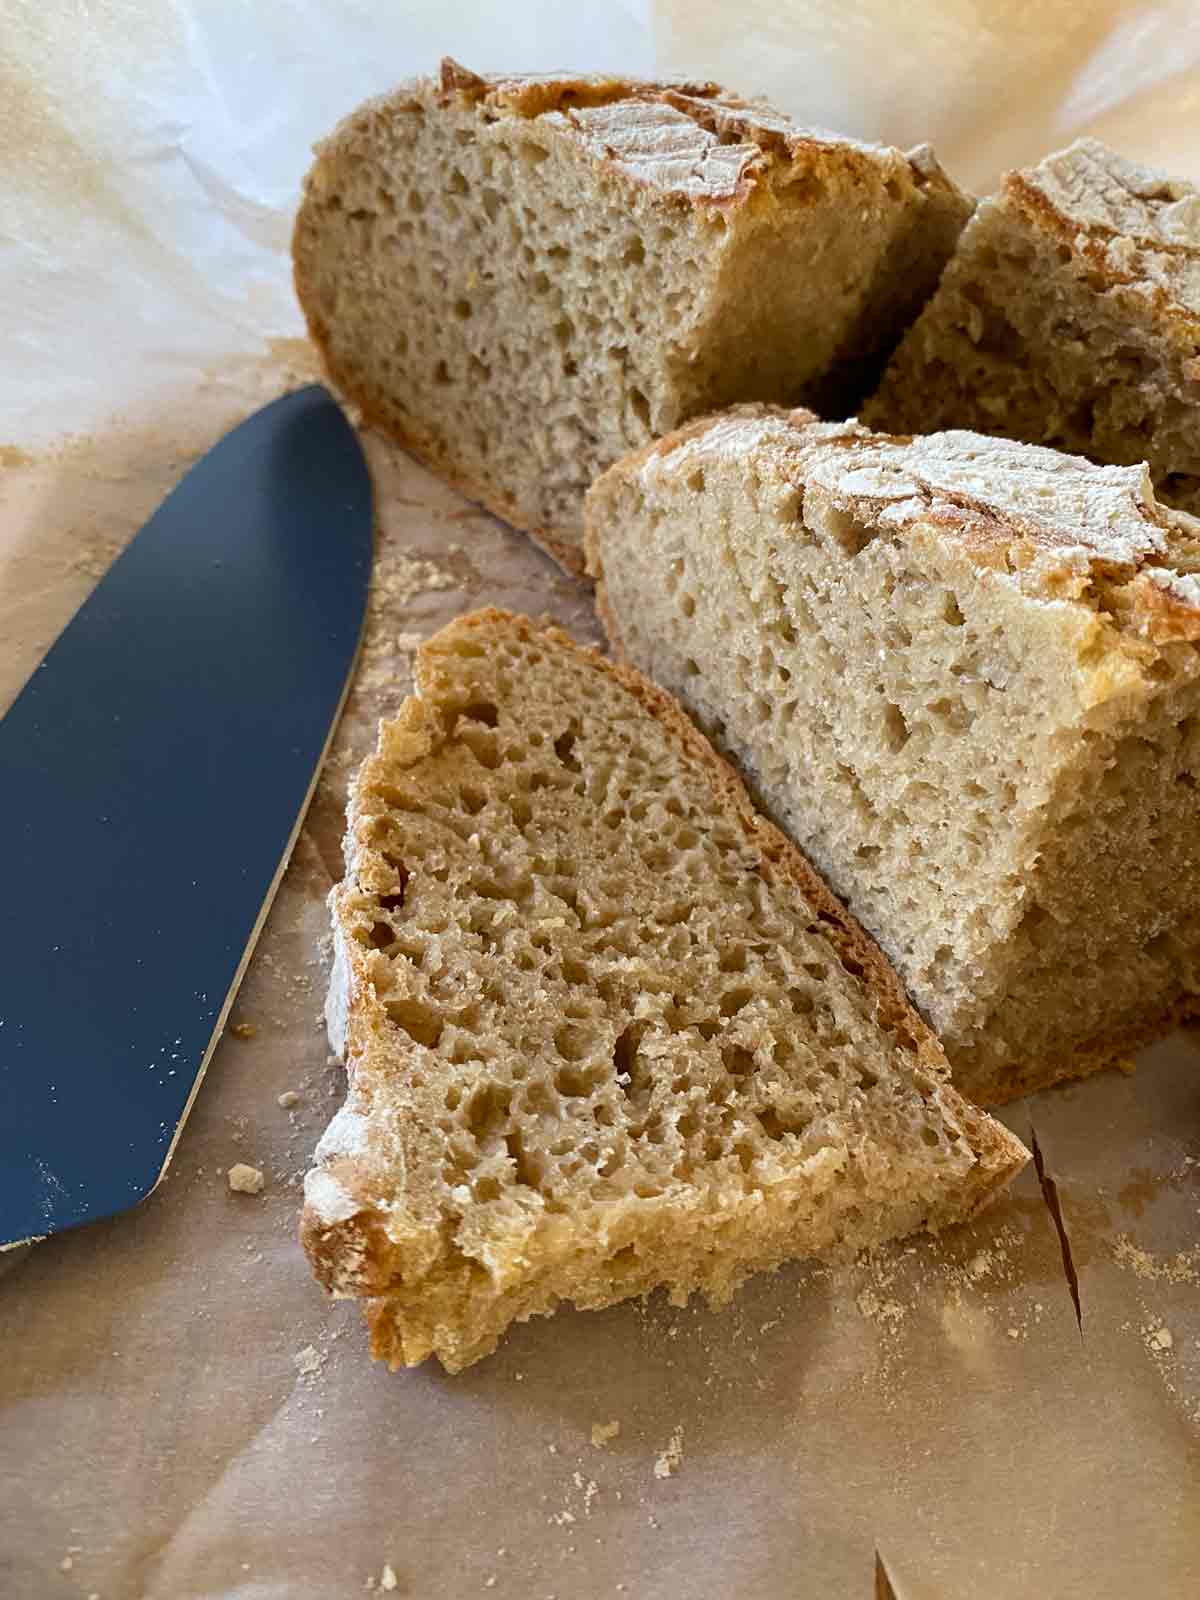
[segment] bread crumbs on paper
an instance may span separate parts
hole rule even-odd
[[[242,1041],[248,1041],[257,1037],[259,1031],[257,1025],[251,1022],[244,1021],[233,1024],[229,1030],[233,1037]]]
[[[681,1466],[683,1458],[683,1424],[679,1423],[672,1433],[665,1448],[659,1453],[655,1461],[653,1471],[656,1479],[666,1479],[676,1474]]]
[[[583,1492],[583,1508],[585,1516],[591,1517],[592,1512],[592,1504],[598,1492],[598,1485],[596,1481],[591,1479],[585,1480],[577,1469],[573,1474],[572,1480],[576,1488]]]
[[[878,1323],[894,1327],[902,1321],[907,1313],[907,1308],[896,1299],[880,1297],[872,1288],[865,1288],[857,1295],[855,1303],[860,1314]]]
[[[591,1426],[591,1442],[594,1448],[601,1449],[606,1448],[609,1442],[620,1435],[620,1421],[615,1419],[607,1423],[593,1422]]]
[[[248,1164],[239,1162],[229,1168],[227,1174],[228,1187],[231,1191],[253,1195],[259,1195],[265,1187],[266,1178],[261,1170]]]
[[[1128,1234],[1120,1234],[1114,1242],[1112,1249],[1114,1259],[1118,1265],[1133,1271],[1136,1276],[1144,1281],[1162,1281],[1179,1284],[1200,1282],[1200,1246],[1180,1252],[1164,1260],[1157,1259],[1149,1252],[1134,1244]]]
[[[388,1592],[395,1591],[398,1586],[398,1578],[390,1564],[384,1564],[380,1577],[379,1584],[380,1589]]]
[[[296,1090],[287,1090],[277,1096],[277,1103],[281,1108],[290,1109],[298,1105],[301,1101],[302,1097]]]
[[[293,1357],[293,1362],[300,1377],[309,1376],[318,1372],[323,1365],[326,1358],[326,1354],[317,1350],[311,1343],[298,1351]]]

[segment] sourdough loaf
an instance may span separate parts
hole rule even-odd
[[[588,496],[589,546],[602,614],[615,650],[674,693],[743,771],[753,792],[883,947],[949,1054],[958,1087],[974,1101],[991,1104],[1105,1063],[1192,1010],[1200,990],[1200,586],[1196,520],[1156,502],[1145,468],[1098,467],[1077,457],[960,431],[907,439],[752,406],[694,425],[610,469]]]
[[[897,350],[878,391],[863,411],[870,425],[907,433],[966,427],[1080,453],[1102,463],[1135,464],[1147,460],[1160,497],[1183,509],[1200,511],[1200,192],[1190,183],[1129,163],[1094,139],[1082,139],[1031,169],[1008,174],[998,195],[981,202],[933,298]]]
[[[572,571],[582,570],[580,509],[587,485],[612,460],[700,412],[737,400],[786,401],[821,393],[840,416],[871,387],[892,345],[932,290],[971,207],[924,146],[909,155],[806,128],[707,83],[564,77],[480,77],[447,60],[438,79],[412,82],[354,112],[320,148],[307,181],[294,235],[295,283],[310,329],[334,380],[367,416],[472,497],[531,534]]]
[[[331,1034],[349,1069],[349,1096],[322,1140],[307,1184],[301,1236],[319,1279],[337,1294],[365,1298],[375,1354],[398,1366],[435,1354],[453,1371],[490,1352],[510,1322],[554,1311],[561,1301],[597,1308],[664,1284],[678,1301],[697,1288],[719,1302],[749,1273],[799,1255],[843,1255],[893,1235],[966,1217],[1025,1160],[1020,1143],[950,1088],[943,1054],[876,949],[776,829],[753,812],[735,776],[662,691],[565,638],[498,611],[460,618],[428,642],[417,659],[417,694],[382,731],[352,790],[346,880],[332,898],[337,957],[329,1007]]]

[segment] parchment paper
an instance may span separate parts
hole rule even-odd
[[[971,1229],[894,1248],[847,1270],[796,1267],[750,1284],[727,1313],[636,1304],[517,1328],[496,1356],[452,1380],[431,1367],[394,1376],[369,1362],[356,1308],[324,1301],[294,1240],[300,1176],[343,1087],[319,1027],[327,954],[323,898],[337,870],[346,776],[405,691],[412,646],[449,616],[486,600],[554,617],[582,638],[596,638],[587,596],[521,540],[375,438],[367,438],[381,518],[367,647],[334,756],[166,1183],[137,1212],[42,1245],[0,1271],[0,1597],[275,1600],[385,1592],[414,1597],[840,1597],[872,1594],[878,1554],[900,1600],[971,1596],[1187,1597],[1200,1590],[1200,1056],[1182,1035],[1144,1054],[1131,1076],[1115,1071],[1013,1107],[1006,1120],[1039,1143],[1060,1193],[1082,1305],[1078,1324],[1055,1228],[1033,1172]],[[283,247],[307,141],[363,95],[451,50],[474,66],[700,69],[851,130],[906,141],[931,133],[951,169],[971,180],[1100,124],[1126,151],[1200,172],[1196,31],[1190,6],[843,7],[593,7],[583,23],[546,3],[466,12],[415,5],[382,19],[368,6],[13,6],[0,10],[0,704],[6,704],[106,564],[199,451],[249,410],[314,374],[290,301]],[[244,1160],[268,1176],[261,1196],[230,1193],[224,1173]]]

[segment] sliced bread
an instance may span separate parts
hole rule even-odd
[[[718,746],[735,757],[763,808],[799,845],[895,963],[911,997],[942,1039],[961,1092],[988,1105],[1103,1064],[1190,1012],[1200,994],[1200,582],[1200,522],[1157,504],[1144,468],[1097,467],[1080,458],[964,432],[900,439],[763,408],[746,408],[694,425],[611,469],[588,496],[589,546],[602,614],[616,652],[677,694]]]
[[[808,129],[705,83],[569,77],[481,77],[447,60],[438,79],[412,82],[354,112],[320,148],[306,184],[294,236],[295,282],[309,326],[336,383],[373,421],[473,498],[532,535],[568,569],[582,571],[580,506],[587,486],[611,461],[698,413],[738,400],[795,401],[823,389],[840,416],[872,387],[891,347],[933,288],[973,203],[946,178],[926,146],[907,154]]]
[[[350,806],[347,878],[332,898],[337,962],[329,1002],[330,1033],[349,1067],[349,1095],[321,1142],[305,1190],[302,1237],[319,1280],[338,1295],[365,1297],[374,1353],[397,1366],[435,1355],[454,1371],[490,1352],[508,1325],[570,1302],[596,1308],[665,1284],[678,1301],[697,1288],[720,1302],[750,1273],[796,1256],[844,1254],[923,1226],[938,1227],[969,1215],[1025,1161],[1020,1142],[953,1092],[941,1048],[907,1003],[887,962],[778,831],[754,813],[737,779],[664,692],[556,633],[494,610],[456,620],[421,649],[417,688],[358,775]]]
[[[1030,169],[1008,174],[998,195],[981,202],[935,295],[896,352],[877,393],[863,410],[864,422],[900,433],[966,427],[1076,452],[1103,463],[1148,463],[1160,498],[1184,509],[1200,512],[1200,192],[1188,182],[1133,165],[1094,139],[1082,139]]]

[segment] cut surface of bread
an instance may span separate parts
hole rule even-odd
[[[480,77],[447,60],[437,80],[420,79],[360,108],[318,149],[298,216],[293,243],[297,294],[333,379],[367,416],[469,495],[539,540],[565,567],[582,571],[580,507],[587,485],[611,461],[696,414],[738,400],[794,401],[820,387],[842,415],[872,386],[887,354],[933,288],[973,203],[951,183],[924,145],[909,155],[808,129],[705,83],[569,77]]]
[[[897,350],[877,393],[862,411],[864,422],[899,433],[966,427],[1079,453],[1103,463],[1132,464],[1148,461],[1159,497],[1183,509],[1200,512],[1200,191],[1186,181],[1131,164],[1094,139],[1082,139],[1031,169],[1008,174],[999,194],[980,203],[936,292]]]
[[[674,693],[741,768],[755,796],[881,944],[948,1052],[958,1088],[978,1103],[996,1103],[1120,1056],[1192,1009],[1200,989],[1200,585],[1194,575],[1200,522],[1156,503],[1144,468],[1097,467],[1077,457],[964,432],[898,439],[765,408],[742,408],[691,427],[611,469],[588,496],[589,544],[601,613],[616,651]]]
[[[448,625],[420,651],[417,688],[360,772],[351,798],[347,878],[332,898],[336,956],[329,1006],[331,1036],[348,1063],[349,1095],[324,1136],[306,1183],[302,1238],[319,1280],[336,1294],[366,1298],[374,1353],[399,1366],[435,1355],[453,1371],[492,1351],[507,1325],[570,1303],[597,1308],[665,1284],[678,1301],[697,1289],[720,1302],[750,1273],[800,1255],[841,1255],[923,1226],[938,1227],[968,1215],[1026,1159],[1020,1142],[953,1092],[940,1046],[907,1003],[887,962],[779,832],[753,811],[739,782],[669,697],[634,673],[507,613],[485,610]]]

